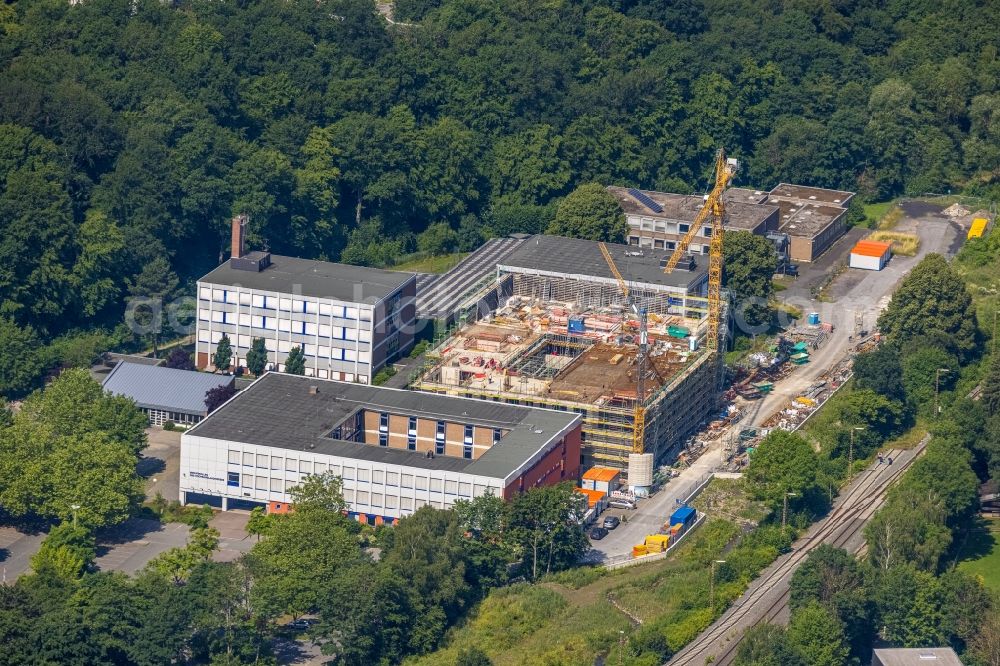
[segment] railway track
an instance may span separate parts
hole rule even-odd
[[[864,471],[838,500],[831,513],[794,544],[791,552],[778,559],[717,621],[666,663],[670,666],[702,665],[710,654],[714,657],[713,664],[724,666],[734,659],[743,632],[756,624],[776,620],[787,606],[789,598],[789,584],[792,573],[808,556],[811,551],[824,542],[839,548],[848,545],[882,504],[887,490],[908,468],[925,447],[927,437],[911,450],[895,449],[885,454],[897,462],[890,467],[874,466]]]

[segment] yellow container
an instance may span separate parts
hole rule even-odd
[[[633,557],[639,557],[647,555],[649,552],[647,547],[643,544],[639,544],[634,546],[633,545],[632,553]]]

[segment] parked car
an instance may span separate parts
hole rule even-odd
[[[315,620],[307,618],[301,618],[290,622],[287,626],[291,629],[297,631],[304,631],[309,629],[315,622]]]
[[[619,526],[620,522],[620,518],[613,516],[609,516],[604,519],[603,524],[603,528],[610,530],[612,530]]]
[[[631,510],[636,508],[636,504],[631,501],[623,499],[614,499],[609,502],[609,506],[614,508]]]
[[[590,531],[589,536],[591,540],[600,540],[607,536],[609,532],[603,527],[595,527]]]

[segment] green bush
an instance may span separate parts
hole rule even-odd
[[[161,522],[171,522],[187,524],[194,529],[202,529],[207,528],[209,520],[213,517],[214,513],[210,505],[192,505],[182,506],[179,501],[166,501],[158,492],[156,498],[146,505],[147,509],[153,513]]]
[[[173,431],[176,429],[176,425],[173,421],[167,420],[163,425],[163,430],[168,431]]]
[[[414,346],[408,355],[411,358],[416,358],[424,353],[428,350],[430,346],[430,342],[426,340],[423,340],[414,345]]]
[[[387,365],[380,370],[372,379],[372,384],[378,386],[382,385],[397,373],[396,369],[392,366]]]

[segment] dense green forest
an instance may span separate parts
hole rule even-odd
[[[20,0],[0,6],[0,315],[21,328],[3,336],[24,347],[75,330],[119,323],[127,295],[169,296],[225,257],[230,214],[251,213],[251,242],[284,253],[381,266],[417,248],[471,247],[487,234],[544,229],[559,199],[583,182],[621,183],[672,191],[700,191],[708,183],[715,148],[720,145],[747,163],[736,184],[774,185],[779,179],[854,190],[873,200],[910,192],[959,190],[996,195],[1000,160],[1000,32],[1000,6],[989,1],[813,0],[584,0],[399,0],[395,18],[412,24],[390,26],[369,0],[228,2],[133,0]],[[416,237],[430,227],[431,237],[419,245]]]

